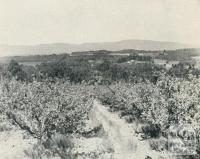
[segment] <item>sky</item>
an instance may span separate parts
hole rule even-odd
[[[162,41],[171,41],[200,45],[200,0],[0,0],[0,44],[21,45],[29,45],[45,43],[74,43],[97,42],[105,42],[132,39],[140,39]]]

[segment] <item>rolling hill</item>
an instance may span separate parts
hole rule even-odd
[[[121,41],[115,42],[93,43],[74,44],[60,43],[46,44],[22,46],[16,45],[0,45],[0,56],[5,56],[26,55],[35,55],[48,54],[52,54],[69,53],[79,51],[100,50],[105,50],[116,51],[126,49],[147,50],[171,50],[183,48],[188,48],[193,47],[190,45],[173,42],[165,42],[146,40],[125,40]]]

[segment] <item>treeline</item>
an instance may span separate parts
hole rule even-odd
[[[148,54],[157,58],[163,58],[167,60],[187,60],[194,56],[199,56],[199,49],[187,49],[167,50],[157,50],[159,51],[144,50],[124,49],[125,50],[113,51],[103,50],[89,51],[73,52],[72,51],[71,56],[94,56],[94,57],[98,56],[109,56],[114,54],[115,55],[124,55],[128,54],[133,55],[143,54],[146,56],[148,56]],[[2,62],[7,62],[13,59],[15,59],[16,62],[44,62],[55,61],[67,56],[70,56],[70,54],[68,53],[61,53],[61,54],[41,55],[20,56],[10,57],[1,57],[0,60]],[[165,52],[165,54],[162,53]]]
[[[114,62],[106,59],[100,59],[92,61],[88,61],[80,59],[65,58],[65,60],[40,64],[35,67],[31,66],[24,66],[17,63],[16,61],[12,60],[4,70],[3,75],[10,78],[14,77],[18,80],[30,82],[34,80],[43,80],[50,79],[55,82],[57,78],[68,80],[74,83],[78,83],[85,82],[93,84],[97,82],[97,83],[102,84],[107,83],[111,83],[115,81],[128,81],[137,82],[147,80],[152,80],[154,72],[162,70],[162,68],[155,65],[151,63],[139,63],[135,64],[121,63]]]
[[[180,49],[176,50],[169,50],[165,51],[157,56],[157,58],[162,59],[168,60],[172,60],[185,61],[190,60],[193,58],[191,57],[199,56],[200,49]]]
[[[73,83],[77,83],[86,82],[92,84],[98,83],[99,84],[109,84],[120,81],[129,82],[135,83],[148,81],[156,83],[158,77],[163,73],[168,75],[177,77],[182,78],[188,78],[191,74],[197,77],[200,75],[200,71],[194,67],[194,65],[190,63],[184,62],[174,65],[171,69],[167,70],[164,66],[160,66],[155,64],[150,60],[153,58],[146,56],[133,55],[125,56],[98,56],[64,56],[60,59],[55,61],[48,62],[44,62],[38,65],[34,66],[27,66],[21,65],[17,62],[13,60],[6,66],[1,69],[2,75],[12,79],[14,77],[18,80],[23,81],[30,82],[34,80],[41,81],[47,79],[55,82],[57,78],[67,80]]]

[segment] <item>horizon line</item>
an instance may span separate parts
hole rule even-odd
[[[158,40],[142,39],[126,39],[122,40],[118,40],[108,41],[104,41],[100,42],[102,41],[96,42],[98,41],[94,42],[96,41],[90,42],[82,42],[78,43],[62,42],[51,42],[43,43],[27,44],[6,44],[0,43],[0,46],[34,46],[45,45],[60,44],[76,45],[90,44],[103,43],[113,43],[117,42],[130,41],[147,41],[168,43],[174,43],[186,45],[191,45],[196,46],[199,44],[194,44],[182,42],[172,41],[162,40]]]

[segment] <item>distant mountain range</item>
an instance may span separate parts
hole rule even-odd
[[[126,49],[147,50],[153,50],[151,51],[160,50],[170,50],[186,48],[192,48],[193,46],[191,45],[173,42],[163,42],[159,41],[143,40],[125,40],[121,41],[115,42],[93,43],[74,44],[62,43],[45,44],[35,45],[22,46],[18,45],[0,45],[0,56],[7,55],[5,56],[25,55],[32,55],[49,54],[53,54],[68,53],[80,51],[86,51],[105,50],[116,51]]]

